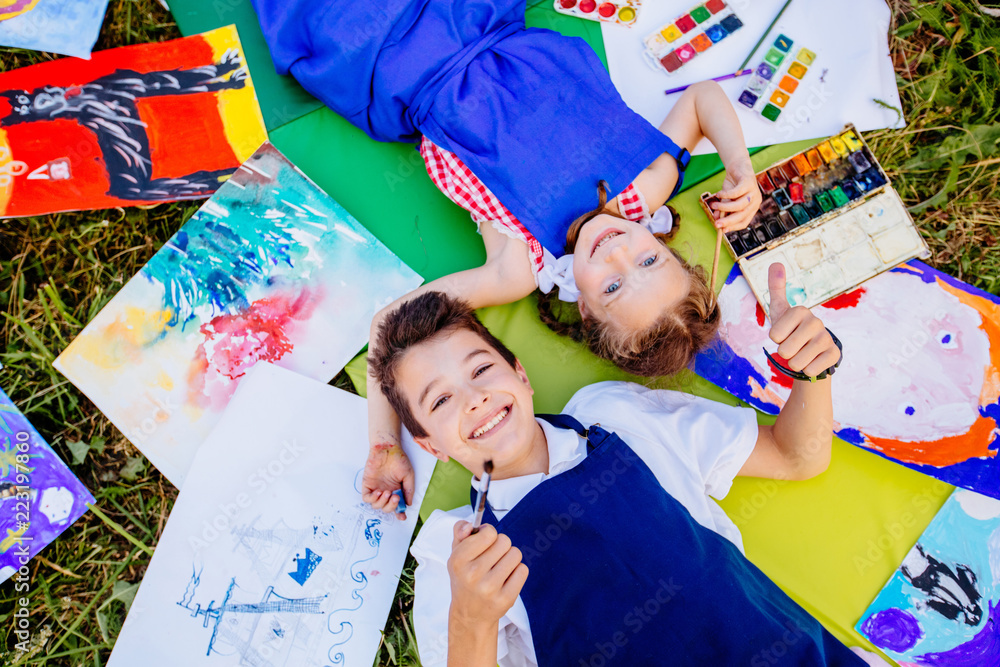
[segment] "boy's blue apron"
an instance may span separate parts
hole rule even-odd
[[[652,472],[624,441],[595,424],[587,432],[575,418],[563,415],[542,417],[557,427],[573,429],[588,439],[588,457],[577,466],[539,484],[498,522],[489,506],[484,517],[519,548],[530,573],[521,592],[539,665],[772,665],[865,665],[864,661],[849,650],[742,555],[730,541],[693,520],[689,512],[663,489]]]
[[[675,156],[683,169],[691,157],[657,129],[628,108],[615,89],[606,70],[586,41],[542,29],[524,28],[525,0],[252,0],[278,72],[293,74],[305,88],[376,140],[415,142],[422,135],[459,157],[552,254],[563,255],[567,227],[577,216],[597,206],[597,182],[604,178],[610,185],[609,197],[616,195],[664,151]]]

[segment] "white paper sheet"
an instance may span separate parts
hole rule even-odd
[[[803,46],[817,53],[819,57],[775,124],[736,102],[750,76],[720,82],[737,110],[748,146],[752,147],[829,136],[851,121],[862,131],[906,125],[897,113],[876,103],[876,98],[895,108],[901,108],[887,40],[890,12],[884,0],[795,0],[746,67],[756,67],[779,32],[795,40],[793,55]],[[665,0],[644,5],[638,23],[631,28],[602,23],[602,31],[612,80],[630,107],[658,127],[682,93],[664,95],[665,90],[735,72],[783,4],[783,0],[734,0],[728,3],[745,26],[698,56],[671,75],[653,69],[643,58],[643,38],[694,7],[692,0]],[[707,140],[700,143],[694,154],[717,152]]]
[[[364,399],[263,362],[245,378],[215,429],[200,448],[118,639],[109,663],[111,667],[153,667],[253,665],[257,666],[372,665],[435,460],[405,437],[404,446],[416,472],[416,496],[404,522],[363,505],[357,489],[367,453],[367,407]]]

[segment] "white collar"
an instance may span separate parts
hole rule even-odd
[[[516,477],[491,481],[488,492],[489,505],[495,511],[505,512],[511,509],[542,481],[574,467],[586,457],[586,440],[570,429],[562,429],[553,426],[543,419],[535,418],[541,426],[547,443],[549,458],[549,474],[537,473]],[[478,493],[480,480],[472,478],[472,486]]]
[[[559,288],[558,297],[561,301],[570,302],[577,302],[580,296],[573,274],[573,254],[566,254],[557,258],[547,249],[543,249],[543,266],[537,276],[539,288],[544,292],[549,292],[554,288]],[[661,206],[652,216],[648,216],[641,221],[637,222],[648,229],[653,233],[667,233],[672,229],[673,223],[672,214],[667,206]]]

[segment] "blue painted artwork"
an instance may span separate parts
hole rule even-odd
[[[287,574],[302,587],[322,560],[322,557],[317,554],[307,547],[305,550],[305,554],[302,558],[297,556],[293,559],[297,567],[296,571]]]
[[[419,285],[423,280],[268,142],[263,144],[131,279],[54,362],[170,481],[181,487],[198,448],[220,418],[246,374],[260,362],[269,362],[326,383],[367,343],[373,314]]]
[[[864,282],[861,286],[813,308],[813,312],[844,344],[844,359],[832,381],[835,431],[840,438],[908,467],[954,485],[1000,499],[1000,428],[1000,299],[915,260]],[[718,342],[696,358],[695,372],[766,414],[777,414],[791,391],[792,381],[772,367],[763,350],[776,351],[768,336],[770,324],[738,267],[734,267],[719,297],[721,316]]]
[[[93,497],[5,394],[0,389],[0,582],[21,576],[18,572],[31,558],[49,544],[87,511],[87,504],[95,502]]]
[[[858,622],[857,630],[904,667],[976,667],[1000,664],[1000,501],[960,488],[949,498],[895,573]]]
[[[49,52],[89,59],[93,47],[98,37],[107,6],[108,0],[37,0],[37,4],[32,5],[17,15],[0,21],[0,45],[17,48]],[[0,19],[5,11],[0,8]]]

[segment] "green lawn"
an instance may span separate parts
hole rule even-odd
[[[4,664],[101,665],[107,660],[133,594],[143,575],[177,491],[139,454],[93,405],[50,366],[53,359],[199,205],[173,204],[147,208],[116,209],[0,222],[0,284],[10,288],[0,291],[2,386],[94,494],[103,517],[90,512],[31,562],[31,621],[35,641],[29,654],[15,654],[12,616],[17,596],[10,581],[0,588],[0,625],[10,651]],[[976,3],[963,1],[909,3],[895,2],[892,47],[907,128],[865,135],[906,202],[933,251],[932,265],[995,294],[1000,294],[1000,200],[997,196],[1000,159],[1000,19],[984,15]],[[179,37],[171,17],[155,0],[112,0],[97,49]],[[405,576],[387,627],[379,664],[417,664],[408,609],[412,593]],[[47,54],[0,49],[0,64],[4,71],[55,57]]]

